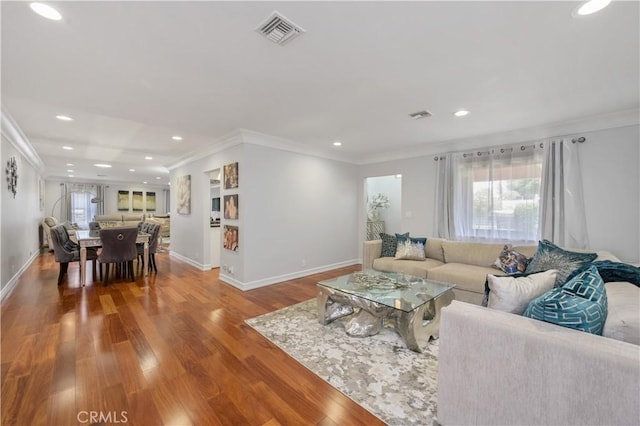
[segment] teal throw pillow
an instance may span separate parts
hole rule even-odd
[[[380,237],[382,241],[382,246],[381,257],[395,257],[397,249],[397,236],[408,237],[410,233],[392,235],[384,233],[380,233]]]
[[[546,271],[552,269],[558,270],[558,276],[556,282],[556,286],[563,285],[572,272],[593,261],[597,258],[597,253],[581,253],[565,250],[547,240],[539,241],[537,250],[533,257],[526,267],[525,273],[534,273]]]
[[[525,311],[523,316],[598,335],[602,335],[604,326],[608,313],[606,292],[604,282],[596,268],[592,266],[572,279],[562,286],[553,289],[530,302]]]

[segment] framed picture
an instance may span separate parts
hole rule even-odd
[[[224,226],[223,243],[223,248],[233,251],[239,251],[239,229],[237,226],[233,226],[226,225]]]
[[[238,188],[238,162],[237,162],[226,165],[223,166],[224,174],[224,189],[231,189]]]
[[[239,215],[239,194],[234,194],[232,195],[224,195],[224,218],[234,220],[238,219]]]
[[[129,209],[129,191],[125,191],[121,190],[118,192],[117,207],[118,211],[128,211]]]
[[[132,210],[135,211],[142,211],[143,209],[143,192],[141,191],[133,191],[132,194]]]
[[[146,210],[149,211],[155,211],[156,209],[156,196],[155,192],[146,192]]]
[[[182,215],[186,215],[190,214],[191,204],[191,175],[186,175],[178,177],[177,182],[177,213]]]

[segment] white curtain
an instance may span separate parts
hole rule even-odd
[[[562,247],[579,248],[588,248],[588,241],[580,165],[578,151],[578,145],[569,140],[548,140],[544,145],[544,165],[542,175],[542,202],[540,214],[541,232],[541,237],[549,240]]]
[[[439,237],[459,240],[533,242],[537,240],[539,233],[538,223],[542,161],[542,151],[539,145],[530,145],[485,149],[478,152],[458,153],[450,153],[437,157],[436,228]]]

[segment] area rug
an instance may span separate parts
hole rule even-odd
[[[436,415],[437,387],[437,362],[438,346],[437,341],[427,342],[423,353],[417,353],[406,348],[399,335],[391,327],[386,327],[377,335],[363,338],[349,337],[344,330],[344,323],[348,317],[339,319],[328,325],[324,326],[317,321],[316,300],[310,300],[280,310],[247,320],[246,323],[310,370],[389,425],[437,425]]]

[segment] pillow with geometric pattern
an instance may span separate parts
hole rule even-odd
[[[602,335],[608,312],[607,301],[607,296],[604,283],[596,268],[592,266],[570,280],[565,284],[550,291],[531,301],[524,312],[523,316],[598,335]]]

